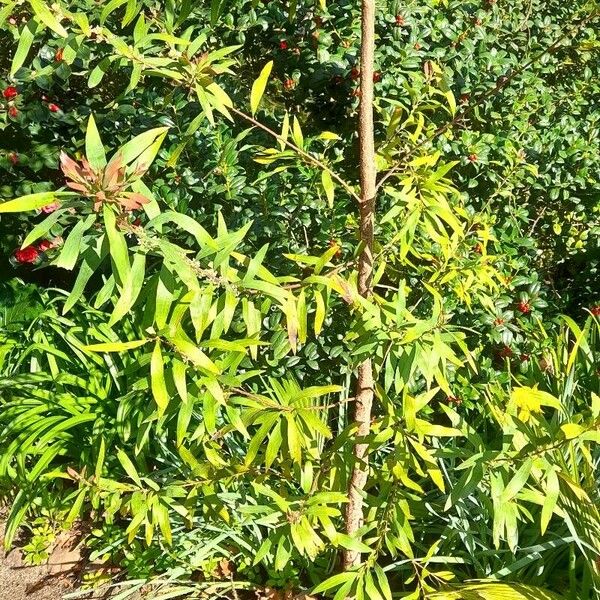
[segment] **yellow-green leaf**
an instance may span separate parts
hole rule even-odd
[[[84,346],[84,349],[93,352],[104,352],[108,353],[113,352],[120,352],[125,351],[139,347],[147,343],[148,339],[139,340],[126,342],[112,342],[93,344]]]
[[[250,99],[251,111],[253,115],[256,113],[265,90],[273,65],[273,61],[269,61],[263,68],[258,78],[254,82],[252,86]]]

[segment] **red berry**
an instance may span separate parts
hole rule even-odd
[[[517,307],[520,312],[524,314],[529,314],[532,310],[530,305],[529,302],[525,301],[520,301]]]
[[[19,113],[18,109],[14,106],[10,106],[8,110],[8,114],[11,118],[15,118],[17,117]]]
[[[22,264],[29,263],[33,263],[37,260],[39,256],[39,252],[34,246],[29,246],[22,249],[17,249],[14,253],[14,257],[16,261]]]
[[[40,252],[45,252],[50,249],[54,247],[52,242],[51,241],[46,239],[38,243],[37,248]]]
[[[288,44],[286,40],[281,40],[279,43],[279,47],[281,50],[285,50],[288,48]]]
[[[295,86],[295,82],[293,79],[289,78],[285,80],[283,86],[285,90],[292,90]]]
[[[600,305],[596,305],[590,308],[590,310],[591,314],[595,316],[600,316]]]
[[[15,151],[11,152],[7,155],[8,160],[14,165],[17,165],[19,162],[19,156]]]
[[[56,62],[60,62],[63,61],[63,48],[58,48],[55,54],[55,60]]]
[[[60,110],[59,106],[54,103],[49,103],[48,106],[49,111],[55,113],[60,111]]]
[[[356,80],[360,77],[360,72],[358,68],[355,67],[351,69],[350,76],[351,79]]]
[[[478,158],[477,154],[473,153],[468,156],[468,160],[471,162],[475,162],[479,159]]]
[[[381,81],[382,77],[382,75],[380,71],[375,71],[373,74],[373,82],[376,83]]]
[[[18,91],[16,87],[14,86],[8,86],[8,87],[4,89],[3,94],[4,98],[8,100],[12,100],[18,95]]]
[[[404,25],[405,24],[405,20],[403,16],[401,15],[396,15],[395,18],[395,23],[397,27],[400,27]]]

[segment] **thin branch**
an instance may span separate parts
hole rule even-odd
[[[334,171],[319,159],[303,150],[293,143],[287,140],[270,128],[242,111],[234,107],[227,107],[230,111],[266,132],[273,137],[297,153],[303,158],[321,169],[329,173],[331,177],[341,185],[356,201],[360,202],[360,196],[354,191],[353,187]]]
[[[497,94],[501,91],[518,76],[527,70],[542,59],[547,54],[552,52],[567,38],[584,27],[591,21],[600,15],[600,12],[594,12],[584,19],[571,29],[565,32],[550,45],[521,66],[504,76],[499,77],[496,83],[493,87],[479,95],[475,100],[462,110],[457,112],[453,119],[437,129],[433,134],[414,146],[409,150],[404,152],[402,156],[385,175],[381,178],[377,184],[377,191],[391,177],[398,172],[403,165],[405,160],[411,156],[415,151],[434,140],[445,133],[471,113],[487,99]]]

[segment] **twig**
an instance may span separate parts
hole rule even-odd
[[[227,107],[230,111],[261,129],[297,153],[306,160],[317,166],[324,171],[328,172],[332,178],[336,181],[358,202],[360,202],[360,196],[354,191],[353,187],[334,171],[319,159],[303,150],[293,143],[285,139],[281,135],[242,111],[234,107]]]

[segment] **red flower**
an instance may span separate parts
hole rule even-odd
[[[8,86],[8,87],[4,89],[3,94],[4,98],[8,100],[12,100],[18,95],[18,91],[16,87],[14,86]]]
[[[13,165],[17,165],[19,162],[19,155],[15,152],[10,152],[7,157],[8,159]]]
[[[590,310],[591,314],[595,316],[600,316],[600,305],[596,305],[590,308]]]
[[[288,44],[286,40],[281,40],[279,43],[279,48],[282,50],[287,50],[288,48]]]
[[[54,247],[53,243],[49,240],[45,239],[38,243],[37,248],[40,252],[45,252],[50,249]]]
[[[471,162],[475,162],[479,159],[478,158],[477,154],[473,153],[468,156],[468,160]]]
[[[395,23],[397,27],[400,27],[404,25],[405,24],[405,20],[403,16],[401,15],[396,15],[395,18]]]
[[[373,82],[376,83],[381,81],[382,77],[382,75],[380,71],[375,71],[373,74]]]
[[[37,260],[39,256],[39,252],[34,246],[29,246],[22,249],[17,249],[14,253],[14,257],[16,261],[22,264],[29,263],[33,263]]]
[[[17,117],[19,113],[18,109],[14,106],[10,106],[8,110],[8,114],[11,118],[15,118]]]
[[[55,113],[60,111],[60,110],[59,106],[54,103],[50,103],[48,104],[48,108],[51,112]]]
[[[55,54],[55,60],[56,62],[60,62],[63,61],[63,48],[58,48]]]
[[[528,301],[520,301],[517,307],[519,311],[523,314],[528,314],[532,311],[531,306]]]
[[[350,74],[350,78],[354,80],[358,79],[360,76],[360,72],[358,68],[354,67],[353,69],[352,67]]]

